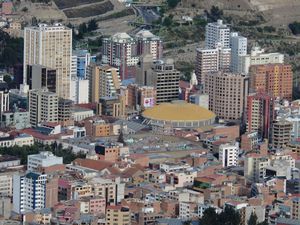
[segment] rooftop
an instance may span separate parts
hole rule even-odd
[[[202,107],[198,106],[197,105],[188,103],[176,101],[176,103],[164,103],[159,105],[152,108],[146,109],[143,114],[144,117],[151,119],[157,120],[176,121],[198,121],[212,119],[216,117],[216,115],[212,112]]]

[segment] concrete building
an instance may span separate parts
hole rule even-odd
[[[13,194],[13,174],[14,176],[15,172],[3,172],[5,173],[0,173],[0,195],[5,196],[12,196]]]
[[[231,49],[229,48],[222,48],[221,46],[217,46],[211,49],[201,49],[199,48],[195,51],[197,52],[196,59],[196,69],[195,71],[198,82],[200,84],[204,85],[205,81],[205,75],[209,73],[214,72],[221,70],[229,70],[231,61]]]
[[[247,54],[247,38],[238,35],[238,33],[233,32],[231,33],[230,34],[230,39],[231,57],[231,61],[230,68],[232,72],[237,73],[241,73],[243,72],[242,65],[242,56],[246,56]]]
[[[88,79],[81,79],[77,77],[72,77],[70,85],[71,94],[70,99],[71,100],[75,103],[73,104],[82,104],[89,103],[89,85],[90,83]]]
[[[153,56],[153,60],[157,60],[162,58],[163,52],[163,47],[161,39],[157,36],[153,34],[148,30],[140,30],[139,32],[135,34],[135,38],[137,42],[137,53],[139,56],[147,54],[151,54]]]
[[[45,151],[43,152],[38,153],[40,154],[30,155],[28,156],[27,169],[27,170],[32,172],[37,170],[42,167],[48,167],[50,166],[63,164],[63,159],[62,157],[58,157],[51,153],[52,152],[47,152]]]
[[[111,134],[110,129],[111,131],[111,127],[110,124],[105,122],[104,120],[94,119],[88,119],[84,121],[84,125],[86,130],[86,134],[89,136],[94,137],[106,137],[110,135]]]
[[[37,126],[39,123],[44,122],[58,122],[58,97],[55,93],[47,91],[47,89],[41,89],[39,90],[33,90],[29,91],[29,106],[30,120],[30,124],[33,126]]]
[[[30,123],[30,115],[28,111],[22,110],[16,110],[18,111],[10,112],[6,112],[2,113],[1,122],[1,127],[13,127],[18,130],[21,129],[27,128],[31,126]]]
[[[221,144],[219,147],[219,161],[221,161],[223,167],[228,167],[237,166],[238,164],[239,145],[239,143],[237,142],[235,143],[231,143]]]
[[[251,182],[263,182],[264,178],[266,174],[265,167],[267,167],[270,163],[270,161],[268,157],[259,155],[253,155],[247,155],[244,162],[244,175],[247,180]]]
[[[299,211],[300,203],[300,198],[298,197],[296,197],[292,199],[292,207],[291,218],[293,219],[300,220],[300,209]]]
[[[117,95],[120,89],[121,82],[120,78],[119,69],[116,68],[108,65],[99,66],[94,64],[90,66],[87,75],[88,73],[89,84],[90,88],[89,95],[90,102],[99,102],[100,97],[112,97]]]
[[[120,89],[121,82],[119,73],[119,69],[106,65],[99,67],[99,97],[112,97],[117,95]]]
[[[178,100],[179,96],[179,86],[180,72],[174,68],[174,61],[171,59],[164,60],[166,61],[161,60],[153,62],[152,56],[148,55],[141,58],[140,66],[139,67],[136,82],[137,80],[138,85],[143,86],[153,86],[156,90],[156,103],[171,102],[169,101]]]
[[[9,111],[9,88],[7,83],[3,81],[0,81],[0,114],[2,115],[3,112]]]
[[[250,91],[253,92],[259,92],[259,91],[271,94],[275,97],[283,98],[288,100],[292,100],[293,82],[293,77],[292,66],[288,64],[267,64],[261,65],[251,66],[249,71],[250,83]]]
[[[93,110],[91,109],[84,108],[76,106],[73,108],[72,117],[74,120],[75,121],[81,121],[87,118],[91,117],[95,115]]]
[[[40,65],[27,65],[27,73],[26,77],[27,81],[27,85],[29,85],[29,90],[36,89],[46,88],[51,92],[56,92],[56,70],[54,69],[48,68],[44,66]]]
[[[23,62],[24,70],[24,85],[27,81],[26,74],[27,76],[27,65],[32,65],[37,64],[51,68],[56,70],[57,75],[56,80],[56,92],[58,96],[66,99],[70,98],[71,65],[72,51],[72,30],[66,27],[61,24],[56,24],[52,26],[49,26],[45,24],[40,24],[35,27],[25,27],[24,32],[24,64]]]
[[[64,99],[60,98],[58,102],[58,122],[63,126],[69,126],[74,124],[73,111],[74,106],[72,100]]]
[[[37,173],[33,172],[29,172],[24,175],[14,175],[13,180],[13,211],[19,214],[28,211],[47,208],[48,207],[53,207],[58,201],[58,179],[50,176],[46,174]]]
[[[285,120],[279,120],[274,122],[273,121],[272,132],[272,138],[271,136],[272,148],[275,149],[282,149],[286,147],[291,140],[291,133],[293,128],[293,124],[292,123]]]
[[[91,63],[95,63],[96,61],[96,56],[91,55],[88,51],[89,50],[76,50],[72,52],[72,78],[78,77],[80,79],[87,79],[87,68]]]
[[[141,30],[133,36],[129,36],[128,34],[124,33],[117,33],[109,38],[104,38],[102,46],[102,62],[111,66],[118,68],[120,72],[120,76],[121,80],[132,78],[136,77],[136,66],[139,60],[139,57],[145,54],[151,54],[153,60],[156,60],[162,58],[162,43],[159,37],[154,35],[149,31],[145,30]]]
[[[297,141],[300,137],[300,116],[290,116],[284,119],[287,120],[287,121],[292,123],[293,125],[293,127],[291,135],[291,140],[293,141]]]
[[[130,209],[126,207],[120,205],[118,206],[107,206],[105,215],[106,221],[105,225],[112,225],[116,224],[129,225],[131,224],[131,216]]]
[[[100,98],[100,102],[98,105],[98,109],[99,115],[102,115],[116,117],[124,117],[125,115],[125,101],[124,97],[119,95],[120,96],[110,97],[102,97]]]
[[[247,104],[246,99],[247,94],[248,96],[248,78],[244,75],[240,74],[236,74],[219,71],[220,72],[212,73],[207,75],[205,81],[205,91],[209,96],[209,110],[213,111],[220,119],[231,120],[237,120],[242,118]]]
[[[103,38],[102,49],[102,63],[111,65],[118,68],[120,72],[120,76],[121,80],[131,78],[136,76],[135,66],[137,65],[139,58],[138,58],[136,46],[137,46],[136,40],[127,34],[125,33],[117,33],[109,38]]]
[[[244,56],[241,56],[242,69],[241,73],[246,74],[248,74],[250,66],[256,65],[273,64],[284,63],[284,54],[278,53],[265,53],[264,50],[259,47],[256,46],[251,49],[251,53]]]
[[[272,123],[274,119],[274,99],[272,95],[262,93],[259,93],[255,94],[250,94],[247,98],[247,132],[251,132],[255,131],[259,133],[258,134],[259,138],[263,139],[265,138],[269,139],[270,137],[270,130],[272,126]]]
[[[208,49],[213,49],[217,46],[215,45],[221,44],[221,47],[224,48],[229,48],[230,46],[230,29],[225,23],[224,25],[222,20],[218,20],[218,21],[213,23],[209,23],[206,25],[205,40],[205,47]]]

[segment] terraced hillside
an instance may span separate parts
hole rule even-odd
[[[83,18],[96,16],[101,15],[113,10],[114,9],[114,5],[109,1],[106,1],[101,3],[83,6],[76,8],[72,7],[74,8],[67,9],[63,11],[68,18],[76,18],[81,17]]]
[[[55,3],[59,9],[63,10],[63,9],[75,7],[87,4],[103,2],[105,0],[54,0]]]

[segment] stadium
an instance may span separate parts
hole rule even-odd
[[[173,128],[182,128],[189,129],[198,128],[211,125],[215,122],[216,115],[212,112],[204,108],[194,104],[187,103],[184,101],[174,101],[171,103],[163,103],[147,109],[143,112],[142,116],[144,117],[146,123],[153,126],[153,125],[157,126],[172,125]]]

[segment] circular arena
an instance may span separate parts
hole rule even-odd
[[[194,104],[187,103],[184,101],[175,101],[171,103],[163,103],[147,109],[144,111],[142,115],[149,125],[157,125],[161,126],[168,125],[172,125],[173,128],[187,128],[185,129],[197,128],[212,125],[215,121],[216,116],[213,112]]]

